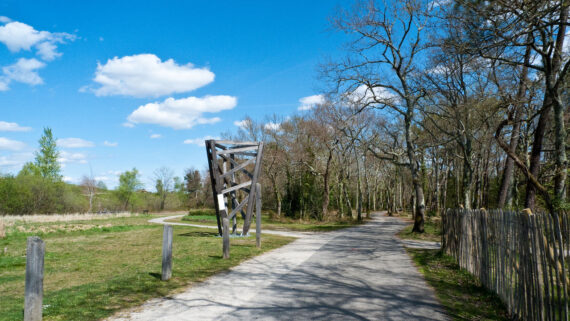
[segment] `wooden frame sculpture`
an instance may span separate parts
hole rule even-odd
[[[242,235],[246,237],[250,228],[254,206],[254,201],[257,197],[258,207],[260,209],[260,195],[258,179],[261,168],[261,163],[263,151],[263,142],[242,142],[222,140],[205,140],[206,148],[213,195],[216,212],[219,234],[224,237],[224,257],[229,257],[229,221],[233,220],[232,234],[236,234],[238,211],[242,216],[244,220]],[[256,218],[259,226],[261,213],[257,213]],[[226,256],[226,238],[228,243]]]

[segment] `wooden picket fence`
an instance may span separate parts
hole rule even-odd
[[[570,245],[570,225],[568,213],[558,215],[545,213],[529,214],[525,212],[518,212],[498,210],[477,210],[449,209],[442,218],[442,245],[445,252],[455,258],[460,266],[476,276],[484,286],[498,294],[514,317],[524,320],[569,320],[568,299],[570,286],[568,260]]]

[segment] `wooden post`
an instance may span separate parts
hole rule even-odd
[[[161,280],[165,281],[170,279],[172,272],[172,254],[173,232],[173,227],[170,225],[164,225],[163,234],[162,260],[162,271]]]
[[[256,186],[256,244],[257,248],[261,248],[261,210],[262,206],[261,199],[261,184],[257,183]]]
[[[222,210],[221,212],[223,229],[222,227],[223,235],[222,234],[223,239],[223,258],[225,259],[229,259],[230,257],[230,248],[229,227],[229,220],[227,216],[226,210]]]
[[[32,237],[28,237],[27,241],[25,287],[25,297],[24,320],[27,321],[35,321],[42,320],[43,285],[45,244],[39,237],[34,236]]]

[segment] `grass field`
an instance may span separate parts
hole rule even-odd
[[[272,219],[268,213],[262,213],[262,229],[273,230],[307,231],[322,232],[331,231],[356,225],[364,223],[356,220],[351,220],[347,219],[338,221],[295,220],[287,218]],[[217,226],[217,222],[214,210],[193,210],[187,215],[181,218],[170,220],[168,221],[204,225]],[[243,226],[243,221],[240,215],[237,215],[237,221],[238,227]],[[256,222],[254,218],[250,229],[254,231],[256,226]]]
[[[437,296],[449,315],[455,320],[510,320],[507,309],[498,296],[481,286],[472,275],[465,270],[459,268],[452,257],[444,255],[438,250],[412,249],[407,249],[408,253],[416,264],[428,283],[434,288]]]
[[[165,296],[181,290],[185,287],[238,264],[244,260],[290,242],[291,238],[267,235],[263,237],[262,249],[255,248],[255,238],[231,238],[231,257],[228,261],[221,258],[221,241],[215,230],[176,226],[174,228],[172,279],[166,282],[160,281],[161,263],[162,226],[146,223],[152,217],[147,215],[76,221],[42,222],[15,222],[7,225],[7,236],[0,240],[0,320],[22,320],[23,314],[26,237],[32,235],[39,235],[46,243],[44,283],[44,320],[95,320],[109,316],[121,309],[136,306],[153,297]]]

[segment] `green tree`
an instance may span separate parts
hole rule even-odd
[[[60,181],[61,179],[60,166],[57,160],[59,156],[59,152],[57,149],[56,141],[53,135],[51,128],[46,127],[42,136],[39,141],[40,147],[39,151],[35,152],[35,165],[41,176],[53,182]]]
[[[119,185],[117,189],[117,196],[124,205],[124,209],[127,210],[130,204],[132,204],[135,196],[135,192],[142,187],[142,184],[139,177],[138,169],[134,168],[130,171],[126,171],[120,175],[119,180]]]

